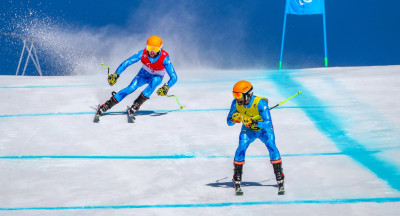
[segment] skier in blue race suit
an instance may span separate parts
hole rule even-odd
[[[284,179],[284,175],[282,171],[282,162],[280,154],[275,144],[275,136],[267,99],[262,97],[254,96],[252,92],[253,88],[250,82],[242,80],[238,82],[234,85],[233,92],[234,99],[231,105],[230,111],[227,118],[227,125],[232,126],[236,123],[243,123],[240,135],[239,136],[239,144],[234,159],[234,173],[233,180],[235,184],[241,184],[243,166],[245,162],[245,154],[248,147],[256,138],[260,139],[266,146],[269,152],[270,160],[273,166],[276,179],[279,185],[283,187]]]
[[[150,36],[147,41],[147,45],[145,49],[141,50],[136,54],[124,61],[117,69],[115,73],[108,76],[108,81],[111,86],[114,85],[121,74],[127,67],[139,61],[140,60],[143,65],[139,72],[129,85],[125,88],[116,93],[113,92],[113,96],[98,108],[97,114],[101,115],[115,105],[124,99],[128,95],[135,91],[138,88],[148,83],[148,85],[134,102],[130,109],[132,113],[136,112],[145,101],[150,98],[150,95],[154,92],[156,88],[162,81],[166,72],[170,77],[169,81],[157,90],[157,94],[161,96],[167,95],[169,88],[173,86],[177,81],[177,76],[174,69],[167,52],[162,49],[163,43],[161,38],[157,36]]]

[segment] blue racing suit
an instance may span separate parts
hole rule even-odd
[[[133,92],[138,88],[145,84],[149,85],[142,91],[142,95],[147,98],[149,98],[151,94],[155,91],[156,87],[161,83],[163,79],[163,75],[159,75],[151,74],[142,67],[139,72],[128,86],[120,91],[113,96],[119,102],[125,98],[125,97]],[[164,67],[170,78],[167,84],[170,88],[175,84],[177,80],[177,76],[174,69],[169,57],[167,55],[162,63]],[[142,59],[143,54],[144,50],[140,50],[140,51],[120,64],[120,65],[115,72],[119,75],[129,66],[133,64]],[[157,55],[156,57],[152,58],[149,56],[150,63],[154,63],[159,59],[161,55]]]
[[[271,163],[278,163],[282,160],[280,154],[275,144],[275,136],[273,128],[272,121],[269,109],[267,100],[259,100],[257,108],[260,115],[262,119],[258,123],[257,127],[261,129],[257,130],[254,130],[243,125],[239,137],[239,144],[235,154],[234,160],[234,164],[243,165],[245,161],[245,154],[248,147],[254,140],[258,138],[264,143],[267,148],[269,152]],[[232,127],[235,123],[231,121],[232,117],[234,113],[238,112],[237,107],[236,99],[234,99],[231,106],[230,111],[227,118],[227,124]],[[257,96],[252,96],[249,104],[245,105],[244,104],[244,108],[249,109],[251,108],[256,97]]]

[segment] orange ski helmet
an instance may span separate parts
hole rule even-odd
[[[252,89],[253,91],[253,88],[250,82],[243,80],[241,80],[234,85],[233,90],[233,96],[237,99],[244,98],[245,100],[246,101],[250,99],[253,94]]]
[[[161,51],[163,44],[163,43],[162,39],[158,36],[153,35],[155,36],[150,36],[147,41],[146,46],[147,44],[146,49],[148,52],[153,51],[157,53]]]

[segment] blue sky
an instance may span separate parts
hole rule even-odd
[[[166,51],[170,50],[175,56],[185,56],[185,58],[176,58],[174,63],[178,66],[184,61],[188,63],[192,61],[191,56],[196,56],[196,62],[202,62],[216,68],[251,68],[274,69],[278,68],[285,1],[259,0],[240,1],[242,0],[207,0],[198,1],[180,0],[154,0],[150,1],[124,0],[114,2],[101,0],[95,1],[53,1],[49,0],[35,1],[19,1],[1,0],[0,9],[0,31],[21,33],[18,27],[18,20],[43,19],[47,17],[64,29],[90,29],[95,32],[99,29],[109,28],[109,37],[118,38],[120,34],[136,36],[145,43],[145,35],[158,34],[164,38]],[[329,66],[359,66],[400,64],[400,24],[399,1],[391,0],[386,1],[370,0],[359,1],[353,0],[325,0],[326,10],[328,54]],[[321,15],[310,15],[304,16],[288,15],[283,61],[285,68],[323,67],[323,32]],[[1,54],[1,74],[14,74],[22,47],[20,42],[0,36]],[[43,64],[44,71],[49,63],[44,57]],[[179,51],[172,45],[180,42]]]

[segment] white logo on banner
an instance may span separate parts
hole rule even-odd
[[[299,4],[302,5],[304,5],[304,3],[310,3],[313,1],[311,0],[299,0]]]

